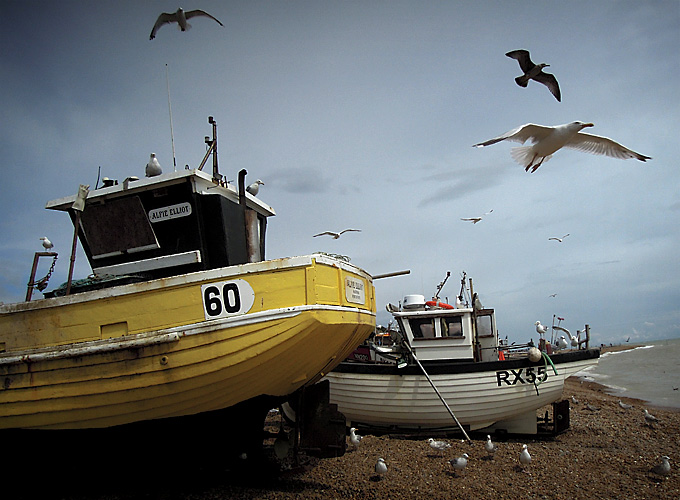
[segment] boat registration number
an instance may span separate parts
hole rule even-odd
[[[252,288],[248,282],[241,279],[236,280],[220,282],[202,285],[201,289],[205,318],[207,320],[216,319],[234,315],[245,314],[250,310],[254,303],[255,294]]]
[[[540,366],[538,367],[520,368],[517,370],[501,370],[496,372],[497,386],[499,387],[503,385],[516,385],[517,383],[524,384],[533,384],[538,381],[543,382],[549,377],[545,367]]]

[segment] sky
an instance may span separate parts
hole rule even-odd
[[[594,344],[680,337],[680,171],[678,167],[680,122],[680,1],[407,1],[269,0],[168,2],[3,0],[3,28],[0,32],[0,150],[3,175],[0,196],[0,302],[23,301],[34,253],[42,249],[39,238],[48,235],[60,255],[49,289],[66,281],[73,229],[67,214],[45,210],[46,201],[75,194],[79,184],[95,185],[98,174],[121,180],[131,175],[142,177],[150,152],[155,152],[165,172],[173,171],[173,139],[177,167],[197,167],[205,153],[204,137],[211,135],[208,115],[217,121],[220,171],[231,180],[245,167],[249,182],[262,179],[259,197],[278,212],[267,224],[267,259],[323,252],[343,255],[372,275],[409,270],[409,275],[375,280],[379,325],[390,321],[384,305],[398,302],[407,294],[433,295],[448,270],[452,273],[440,296],[454,300],[463,270],[471,278],[484,306],[495,308],[499,334],[516,343],[536,339],[535,320],[550,325],[556,316],[572,333],[589,323]],[[556,125],[576,120],[595,123],[587,132],[609,137],[653,160],[622,160],[563,149],[531,175],[512,160],[509,149],[519,145],[505,141],[482,149],[470,147],[525,123]],[[524,89],[514,83],[520,65],[503,54],[513,49],[528,49],[535,63],[546,62],[561,86],[562,102],[557,102],[545,87],[533,81]],[[167,24],[149,41],[150,30],[160,12],[173,12],[178,8],[207,10],[225,25],[200,16],[187,33]],[[336,240],[312,236],[320,231],[358,228]],[[74,277],[85,277],[92,271],[79,249]],[[476,225],[460,220],[494,210]],[[561,244],[547,238],[570,234]],[[47,272],[48,262],[41,262],[38,277]]]

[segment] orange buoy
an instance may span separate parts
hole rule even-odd
[[[439,307],[445,309],[454,309],[454,306],[453,306],[449,304],[438,301],[431,300],[426,302],[425,301],[425,305],[431,307]]]

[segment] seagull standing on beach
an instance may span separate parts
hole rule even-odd
[[[485,444],[485,449],[489,455],[489,456],[492,460],[494,455],[497,450],[497,445],[492,442],[491,439],[490,435],[487,435],[487,440]]]
[[[484,216],[488,215],[493,212],[493,209],[485,213],[481,216],[475,217],[465,218],[461,218],[461,220],[466,221],[473,222],[471,223],[475,224],[481,221]]]
[[[53,244],[47,237],[41,237],[40,240],[42,240],[42,245],[44,248],[44,249],[48,251],[52,249],[54,245]]]
[[[435,439],[429,437],[428,442],[430,447],[435,450],[443,452],[447,449],[451,447],[451,444],[444,441],[433,440]]]
[[[259,192],[259,186],[265,184],[259,179],[257,179],[257,180],[246,188],[246,191],[256,197]]]
[[[191,28],[191,24],[188,24],[187,20],[197,16],[201,16],[208,17],[212,19],[222,26],[224,26],[217,18],[202,10],[198,10],[185,11],[180,7],[175,13],[163,13],[159,15],[154,25],[150,35],[150,40],[154,39],[158,30],[164,25],[174,22],[178,24],[179,29],[184,32]]]
[[[345,229],[339,232],[337,232],[327,231],[313,235],[313,237],[323,236],[324,235],[328,235],[332,237],[334,239],[338,239],[343,233],[352,231],[357,232],[361,232],[361,230],[357,229]]]
[[[543,72],[543,68],[550,66],[549,64],[543,63],[536,65],[531,61],[529,51],[520,49],[508,52],[506,56],[517,60],[524,75],[515,78],[516,83],[520,86],[526,88],[528,85],[528,81],[532,79],[546,86],[558,101],[561,102],[561,95],[558,83],[554,75]]]
[[[644,409],[644,418],[646,423],[652,428],[654,423],[658,423],[658,418],[653,415],[649,413],[647,409]]]
[[[356,428],[352,427],[350,430],[350,443],[355,447],[353,448],[357,449],[359,445],[362,438],[363,437],[357,434],[356,433]]]
[[[519,461],[522,467],[522,471],[525,472],[527,471],[523,468],[530,464],[532,459],[531,456],[528,451],[527,446],[528,445],[524,444],[523,443],[521,453],[520,451]]]
[[[569,233],[567,233],[560,238],[556,237],[549,237],[548,240],[554,240],[559,242],[560,243],[567,237],[569,236]]]
[[[147,164],[145,169],[145,173],[146,177],[151,177],[156,176],[162,174],[162,169],[160,164],[156,157],[155,153],[151,153],[149,162]]]
[[[619,399],[618,403],[621,408],[625,410],[627,410],[633,408],[633,405],[624,403],[620,400]]]
[[[378,458],[378,459],[375,465],[375,471],[378,475],[380,477],[386,473],[387,471],[387,466],[383,458]]]
[[[654,466],[651,471],[657,474],[666,476],[666,475],[670,474],[671,468],[669,461],[671,459],[667,456],[661,456],[662,462]]]
[[[555,152],[562,148],[567,147],[598,155],[603,155],[623,159],[634,158],[644,162],[651,158],[635,152],[608,138],[580,132],[583,128],[595,126],[594,124],[576,121],[571,123],[555,126],[547,126],[532,124],[526,124],[509,131],[498,137],[473,145],[479,148],[491,145],[506,140],[522,143],[530,141],[532,145],[516,147],[511,149],[511,156],[516,162],[525,167],[525,172],[531,170],[532,174],[545,161],[549,160]]]
[[[460,457],[449,460],[449,462],[454,469],[454,474],[455,472],[456,471],[464,471],[467,465],[469,456],[465,453]]]

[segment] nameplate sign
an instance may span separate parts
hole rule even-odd
[[[184,203],[178,204],[166,207],[159,208],[149,211],[148,215],[150,223],[154,223],[191,215],[192,211],[191,203],[186,202]]]

